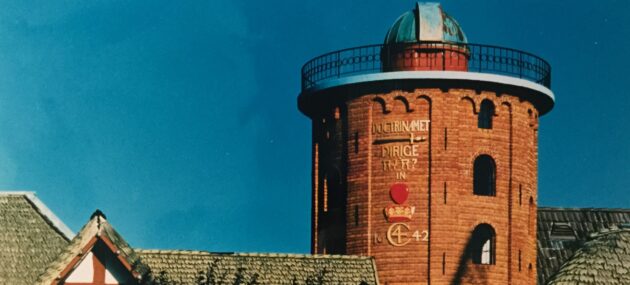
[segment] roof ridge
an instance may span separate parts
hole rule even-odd
[[[333,259],[369,259],[373,258],[369,256],[351,255],[345,255],[331,254],[333,255],[325,254],[310,254],[288,253],[235,253],[232,255],[239,256],[251,256],[256,257],[254,256],[267,257],[284,257],[307,258],[312,258]]]
[[[294,253],[263,253],[249,252],[251,253],[243,252],[214,252],[198,250],[190,250],[146,249],[133,248],[137,253],[156,254],[169,254],[192,255],[206,255],[219,256],[264,257],[272,257],[283,258],[287,257],[296,258],[310,258],[333,259],[372,259],[372,256],[348,255],[308,254]]]
[[[42,218],[55,230],[61,234],[65,238],[69,241],[75,236],[74,232],[42,202],[36,195],[35,191],[0,191],[0,196],[9,197],[13,196],[20,197],[24,197],[27,201]]]
[[[630,208],[614,208],[592,207],[552,207],[540,206],[542,207],[538,207],[538,211],[597,211],[618,212],[630,212]]]
[[[0,190],[0,196],[22,196],[24,195],[35,194],[35,191],[21,190],[14,190],[16,191],[10,190]]]
[[[171,254],[190,254],[188,255],[195,254],[201,254],[208,255],[212,254],[211,252],[199,250],[183,250],[163,249],[148,249],[134,248],[133,250],[137,253],[150,253]]]
[[[592,239],[597,239],[597,238],[611,234],[624,233],[630,233],[630,229],[628,228],[611,227],[609,228],[605,228],[599,231],[590,234],[589,237]]]

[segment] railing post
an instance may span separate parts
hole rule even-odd
[[[482,59],[483,47],[480,46],[479,49],[479,55],[478,53],[479,59],[479,72],[482,72],[482,63],[483,63]]]
[[[338,50],[336,55],[337,59],[337,78],[339,78],[341,77],[341,73],[340,73],[342,61],[341,60],[341,52],[339,51]]]
[[[519,78],[522,78],[523,74],[523,53],[519,52]]]
[[[444,44],[442,44],[442,67],[444,72],[446,69],[446,50],[444,46],[446,45]]]

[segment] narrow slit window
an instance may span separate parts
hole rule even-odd
[[[447,150],[448,142],[448,132],[447,128],[444,128],[444,150]]]
[[[443,192],[444,204],[448,203],[447,202],[447,182],[444,182],[443,189],[443,191],[444,193]]]

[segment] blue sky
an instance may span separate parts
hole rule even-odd
[[[3,1],[0,13],[0,135],[0,189],[35,190],[40,198],[76,232],[98,207],[134,247],[196,249],[217,251],[308,252],[310,235],[310,122],[296,108],[301,65],[312,57],[338,49],[381,42],[388,28],[400,14],[413,7],[414,1],[247,1],[225,0],[201,1]],[[554,110],[542,118],[539,139],[539,205],[575,207],[630,207],[630,155],[628,71],[630,60],[626,47],[630,44],[630,1],[442,1],[445,10],[459,21],[471,42],[504,46],[528,51],[547,59],[553,67],[552,87],[558,99]]]

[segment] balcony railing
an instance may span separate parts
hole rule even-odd
[[[528,80],[550,88],[551,82],[551,67],[546,61],[539,57],[526,52],[508,48],[487,45],[446,43],[438,42],[422,42],[396,45],[371,45],[345,49],[328,53],[317,57],[307,62],[302,69],[302,90],[306,90],[325,80],[370,73],[412,70],[433,70],[464,71],[504,75]]]

